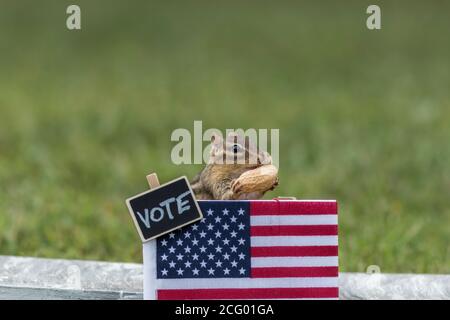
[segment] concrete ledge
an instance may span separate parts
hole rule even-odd
[[[340,299],[353,300],[367,299],[396,300],[421,300],[425,299],[442,300],[446,300],[450,299],[450,275],[400,274],[376,274],[354,273],[341,273],[339,278],[340,292]]]
[[[142,264],[116,263],[74,260],[48,259],[6,256],[0,256],[0,299],[142,299]]]
[[[142,299],[142,264],[117,263],[71,260],[49,259],[6,256],[0,256],[0,299]],[[450,275],[387,274],[340,273],[340,299],[450,299]]]

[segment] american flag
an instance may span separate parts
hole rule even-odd
[[[144,244],[144,297],[148,299],[332,299],[338,298],[338,254],[337,203],[332,201],[257,200],[259,201],[198,201],[204,217],[201,221]]]

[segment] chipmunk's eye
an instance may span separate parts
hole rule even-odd
[[[239,145],[235,144],[234,144],[232,148],[232,149],[234,153],[238,153],[240,151],[241,147]]]

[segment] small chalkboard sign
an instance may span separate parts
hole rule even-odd
[[[127,206],[137,228],[139,234],[143,242],[145,242],[199,220],[202,219],[202,214],[191,188],[187,178],[182,177],[130,198],[126,200]]]

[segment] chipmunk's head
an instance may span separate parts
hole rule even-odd
[[[220,134],[213,134],[211,138],[211,149],[209,163],[212,164],[226,164],[240,166],[244,166],[250,168],[255,168],[265,164],[270,164],[272,161],[271,156],[266,152],[258,149],[254,141],[248,136],[232,132],[224,140]]]

